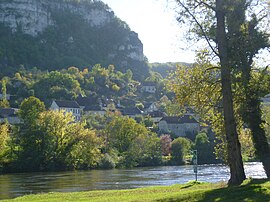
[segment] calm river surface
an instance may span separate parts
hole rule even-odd
[[[26,194],[54,192],[68,192],[92,190],[113,189],[126,189],[150,186],[182,184],[195,179],[193,171],[193,166],[164,166],[162,167],[152,167],[128,169],[100,170],[82,171],[64,172],[42,173],[34,173],[12,174],[0,175],[0,199],[12,198]],[[220,165],[203,165],[198,167],[198,181],[211,182],[227,181],[229,178],[229,170],[226,166]],[[263,168],[261,163],[247,163],[245,166],[245,170],[247,177],[260,178],[266,178]]]

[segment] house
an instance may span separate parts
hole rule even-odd
[[[55,111],[60,110],[66,111],[67,112],[71,112],[74,117],[75,117],[75,121],[79,121],[81,118],[81,109],[79,105],[76,101],[57,100],[54,100],[51,105],[50,109]]]
[[[14,124],[18,124],[22,122],[21,121],[19,117],[17,115],[18,109],[14,108],[4,108],[0,109],[0,123],[2,123],[6,121],[12,125]]]
[[[164,112],[162,112],[158,110],[159,111],[154,111],[147,114],[147,117],[148,115],[155,124],[159,123],[162,118],[167,116],[168,115]]]
[[[100,115],[104,116],[106,114],[106,110],[101,107],[98,105],[93,105],[91,106],[87,106],[83,108],[83,110],[84,114],[89,115],[91,114]]]
[[[165,133],[170,133],[176,135],[176,136],[187,137],[193,140],[198,132],[200,131],[200,125],[198,121],[192,116],[188,115],[183,115],[185,116],[173,116],[163,117],[160,121],[158,127],[159,125],[159,131]]]
[[[122,115],[127,116],[131,117],[129,118],[134,118],[135,120],[136,116],[142,115],[142,111],[136,107],[131,107],[133,108],[126,108],[122,110],[121,111]]]
[[[158,108],[156,103],[154,102],[152,103],[144,103],[144,113],[146,114],[156,111],[158,111]]]
[[[144,82],[142,85],[141,92],[151,93],[155,94],[153,93],[156,93],[156,86],[154,82]]]
[[[88,97],[80,96],[76,99],[76,101],[85,114],[94,114],[105,115],[106,111],[105,112],[104,107],[100,99],[99,99],[95,96]]]

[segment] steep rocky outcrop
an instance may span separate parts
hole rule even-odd
[[[132,70],[135,76],[145,75],[148,71],[143,52],[143,45],[135,32],[131,31],[128,25],[115,16],[113,11],[107,5],[100,1],[96,0],[0,0],[0,43],[0,58],[1,66],[9,69],[16,68],[16,66],[22,65],[26,68],[38,67],[42,69],[56,69],[71,66],[76,66],[81,68],[91,66],[97,63],[104,65],[114,64],[120,70],[125,71],[128,67]]]

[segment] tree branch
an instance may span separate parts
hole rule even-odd
[[[191,15],[191,17],[199,27],[202,32],[203,36],[207,42],[207,43],[213,52],[218,56],[219,56],[219,55],[211,44],[209,38],[207,38],[206,34],[202,26],[198,21],[197,19],[184,4],[179,0],[177,0],[177,3],[187,12],[190,17]]]
[[[205,5],[206,7],[214,11],[216,11],[216,8],[210,5],[203,1],[199,1],[195,0],[196,3]]]

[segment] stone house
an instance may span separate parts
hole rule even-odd
[[[154,82],[144,82],[142,85],[141,92],[152,93],[152,94],[156,93],[156,86]]]
[[[164,117],[161,119],[158,126],[159,126],[159,131],[165,133],[173,134],[180,137],[188,137],[188,138],[193,140],[197,134],[200,130],[200,125],[199,123],[193,116],[189,115],[185,115],[183,116],[177,116],[171,117],[173,116]]]

